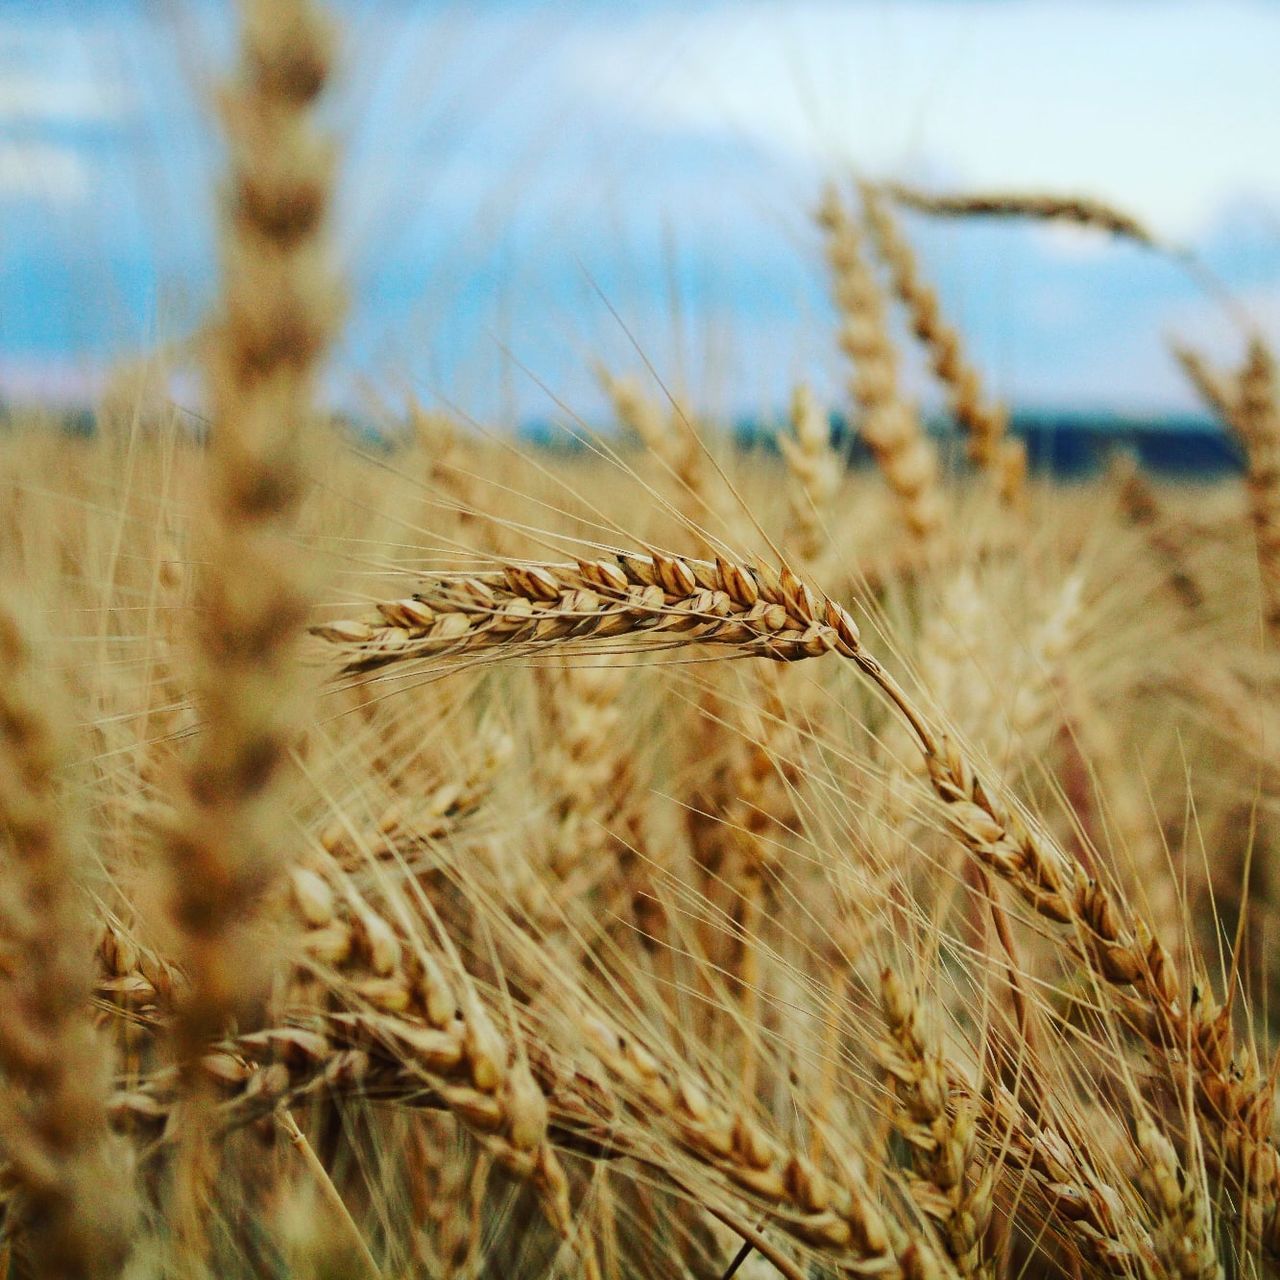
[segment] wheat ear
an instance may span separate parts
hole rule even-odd
[[[953,1265],[921,1234],[905,1227],[881,1206],[867,1184],[858,1156],[844,1144],[824,1142],[829,1155],[822,1165],[770,1134],[751,1107],[730,1108],[684,1063],[670,1063],[593,1012],[584,1027],[592,1060],[569,1058],[527,1033],[524,1040],[526,1095],[517,1106],[501,1086],[505,1057],[486,1020],[488,1052],[478,1059],[469,1044],[477,1034],[450,1018],[438,1025],[418,1002],[418,990],[449,1003],[448,985],[422,987],[406,972],[411,989],[358,976],[334,989],[353,1011],[304,1015],[305,1023],[251,1033],[212,1047],[197,1063],[220,1100],[215,1116],[219,1131],[235,1130],[272,1111],[321,1096],[359,1097],[451,1112],[507,1167],[554,1196],[561,1206],[551,1224],[566,1236],[572,1232],[558,1160],[545,1142],[598,1159],[628,1159],[640,1163],[766,1250],[768,1245],[729,1204],[743,1203],[789,1240],[855,1274],[873,1273],[894,1280],[926,1280],[953,1275]],[[1127,1276],[1150,1248],[1140,1225],[1118,1220],[1115,1191],[1103,1186],[1060,1136],[1033,1123],[1017,1100],[1001,1088],[977,1100],[945,1063],[946,1089],[957,1105],[982,1116],[986,1157],[1005,1160],[1016,1181],[1028,1177],[1058,1230],[1110,1274]],[[178,1074],[170,1067],[112,1102],[116,1123],[163,1143],[180,1135],[183,1118]],[[975,1220],[952,1223],[960,1240],[975,1237],[986,1203],[973,1197],[963,1209]],[[787,1276],[803,1274],[772,1253]],[[986,1195],[985,1179],[978,1179],[974,1197]],[[905,1077],[924,1082],[896,1059]],[[384,1008],[370,1007],[370,993]]]
[[[684,1064],[671,1066],[594,1014],[586,1020],[586,1041],[610,1082],[606,1091],[581,1062],[564,1062],[551,1047],[525,1035],[520,1055],[504,1040],[475,992],[461,991],[446,977],[440,961],[384,911],[375,910],[343,879],[338,892],[313,870],[298,868],[292,872],[296,910],[307,923],[303,946],[330,975],[339,1008],[330,1014],[301,1011],[298,1024],[270,1028],[213,1045],[191,1065],[219,1100],[211,1119],[218,1132],[239,1128],[268,1113],[319,1096],[362,1096],[450,1111],[505,1168],[536,1186],[551,1226],[579,1251],[586,1276],[599,1274],[573,1220],[564,1172],[551,1143],[599,1157],[626,1156],[643,1162],[662,1178],[696,1196],[705,1178],[734,1201],[746,1197],[779,1230],[808,1249],[891,1277],[927,1280],[938,1272],[929,1244],[895,1222],[876,1204],[854,1160],[828,1175],[769,1136],[750,1110],[727,1111]],[[185,1122],[180,1073],[171,1066],[112,1102],[117,1124],[162,1143],[180,1138]],[[696,1178],[655,1139],[660,1131],[675,1139]],[[632,1119],[618,1113],[612,1092],[619,1088]]]
[[[887,1070],[897,1101],[893,1122],[909,1146],[914,1177],[909,1180],[910,1192],[924,1214],[937,1223],[945,1246],[961,1277],[988,1277],[993,1271],[983,1256],[983,1239],[993,1210],[994,1166],[980,1167],[976,1157],[977,1123],[973,1109],[952,1099],[941,1049],[923,1030],[915,1000],[894,972],[887,968],[881,974],[881,1009],[891,1037],[879,1045],[881,1062]]]
[[[456,775],[444,780],[437,776],[413,786],[409,793],[392,799],[367,825],[353,827],[350,817],[337,817],[321,831],[320,842],[324,850],[347,871],[355,871],[370,859],[400,861],[415,849],[456,836],[468,820],[485,804],[501,771],[510,761],[513,743],[506,733],[482,733],[466,754]]]
[[[674,509],[695,529],[705,527],[709,516],[716,512],[715,496],[709,483],[707,459],[701,442],[689,416],[680,406],[674,404],[665,409],[648,395],[634,378],[615,375],[601,368],[597,373],[602,387],[611,402],[619,422],[636,436],[658,463],[664,476]]]
[[[947,392],[950,410],[967,436],[969,456],[976,465],[989,469],[1001,479],[1000,454],[1007,444],[1014,449],[1022,448],[1019,442],[1007,442],[1008,410],[986,398],[979,373],[966,359],[958,331],[944,320],[935,290],[923,281],[914,251],[900,229],[884,196],[872,184],[864,183],[860,186],[867,223],[874,244],[888,267],[897,296],[907,310],[915,334],[926,347],[933,372]],[[1009,492],[1003,496],[1013,501],[1017,494]]]
[[[839,488],[844,466],[842,457],[832,445],[830,420],[807,386],[796,386],[792,400],[790,416],[791,433],[777,436],[792,482],[789,497],[792,533],[788,545],[794,545],[800,566],[807,572],[813,572],[829,547],[828,523],[832,515],[832,503]]]
[[[1155,1243],[1142,1216],[1132,1211],[1142,1207],[1136,1196],[1127,1204],[1118,1189],[1100,1177],[1078,1144],[1056,1128],[1044,1125],[1029,1117],[1027,1108],[1003,1086],[995,1085],[971,1102],[982,1112],[988,1154],[1005,1161],[1011,1170],[1026,1179],[1042,1200],[1044,1217],[1082,1254],[1083,1258],[1109,1276],[1160,1276]],[[963,1098],[966,1086],[953,1077],[952,1089]]]
[[[441,1280],[464,1280],[474,1274],[483,1224],[479,1217],[487,1157],[474,1155],[461,1128],[450,1115],[430,1113],[415,1118],[406,1159],[410,1172],[409,1193],[415,1219],[415,1261],[430,1275]]]
[[[785,567],[777,571],[761,563],[750,566],[719,558],[715,562],[657,554],[618,553],[612,560],[581,560],[573,564],[510,564],[498,572],[431,576],[413,597],[377,604],[377,616],[366,620],[337,620],[312,626],[327,659],[339,658],[345,671],[363,671],[420,658],[481,656],[508,657],[515,651],[559,650],[621,640],[711,644],[779,661],[791,661],[849,648],[848,634],[856,634],[856,625],[843,607],[816,594]]]
[[[876,1047],[896,1097],[895,1125],[909,1147],[912,1166],[907,1185],[921,1210],[938,1228],[959,1275],[989,1277],[995,1269],[982,1255],[983,1237],[993,1212],[999,1176],[1028,1183],[1040,1201],[1045,1219],[1088,1260],[1112,1276],[1148,1274],[1156,1250],[1145,1225],[1124,1214],[1121,1196],[1098,1176],[1077,1146],[1056,1129],[1033,1117],[1015,1094],[994,1083],[977,1095],[934,1037],[924,1031],[918,1001],[896,975],[886,969],[881,978],[881,1007],[890,1035]]]
[[[730,968],[741,995],[741,1025],[749,1029],[740,1072],[744,1098],[755,1097],[759,1065],[758,1040],[769,1002],[761,999],[767,983],[762,936],[773,916],[767,907],[785,851],[787,837],[797,818],[791,789],[802,782],[799,767],[800,737],[788,715],[788,696],[782,668],[772,667],[752,673],[744,701],[728,708],[733,723],[733,754],[721,778],[724,850],[728,855],[723,872],[724,885],[734,894],[736,953]]]
[[[621,794],[616,788],[625,764],[615,746],[621,715],[618,703],[625,681],[625,669],[615,665],[574,663],[540,671],[542,704],[550,732],[544,772],[552,803],[549,861],[557,881],[567,881],[606,851],[609,841],[606,825],[618,808]]]
[[[1173,342],[1171,349],[1177,361],[1204,404],[1228,426],[1236,430],[1235,414],[1238,408],[1239,390],[1230,376],[1212,367],[1198,352],[1178,342]]]
[[[1194,1097],[1213,1140],[1205,1153],[1248,1194],[1238,1209],[1252,1237],[1280,1256],[1280,1158],[1270,1136],[1272,1094],[1254,1053],[1235,1051],[1228,1009],[1198,983],[1189,999],[1167,951],[1147,924],[1116,894],[1061,848],[1044,830],[1027,822],[983,779],[957,743],[939,734],[881,662],[862,645],[857,626],[843,607],[814,593],[788,570],[621,554],[616,567],[608,562],[512,567],[483,579],[439,580],[429,587],[468,601],[479,622],[465,615],[446,644],[433,637],[434,615],[418,648],[406,630],[388,647],[369,624],[338,624],[319,629],[349,664],[392,661],[421,652],[440,652],[478,634],[477,648],[510,653],[533,643],[564,643],[583,636],[645,634],[660,624],[685,643],[728,643],[743,653],[792,661],[833,651],[854,662],[904,718],[923,754],[930,782],[957,837],[974,858],[1011,886],[1037,915],[1069,929],[1068,937],[1092,974],[1117,995],[1132,988],[1137,1025],[1157,1054],[1188,1064],[1197,1086]],[[618,612],[601,614],[599,601],[585,610],[577,598],[585,581],[607,580]],[[776,611],[777,629],[759,624],[761,603]],[[519,625],[504,621],[514,605]]]
[[[52,1276],[110,1277],[118,1274],[130,1243],[131,1203],[127,1157],[109,1137],[106,1106],[110,1064],[106,1047],[95,1035],[89,1012],[94,974],[93,943],[77,847],[59,796],[59,781],[69,753],[57,711],[58,693],[40,671],[42,649],[16,607],[0,597],[0,886],[0,1065],[6,1092],[0,1107],[0,1138],[22,1197],[19,1219],[37,1273]]]
[[[901,396],[897,380],[896,355],[887,331],[884,298],[862,250],[860,233],[834,186],[825,192],[816,218],[827,235],[827,256],[834,282],[836,302],[841,318],[840,345],[853,364],[852,395],[860,410],[859,429],[896,498],[909,532],[922,542],[929,542],[939,526],[941,513],[936,452],[914,411]]]
[[[1161,1219],[1155,1244],[1169,1275],[1180,1280],[1222,1280],[1224,1273],[1217,1251],[1210,1197],[1203,1168],[1196,1163],[1187,1168],[1181,1167],[1172,1143],[1145,1117],[1137,1126],[1137,1141],[1145,1159],[1140,1178]]]
[[[500,548],[504,526],[481,513],[482,497],[477,479],[478,462],[473,449],[461,438],[457,423],[446,414],[426,410],[414,400],[408,407],[409,468],[425,482],[428,491],[424,498],[423,523],[438,536],[455,532],[459,541],[474,548],[496,553]]]
[[[1255,335],[1250,341],[1245,363],[1234,386],[1188,349],[1175,346],[1175,354],[1203,400],[1234,433],[1245,455],[1245,481],[1257,552],[1265,625],[1273,643],[1280,640],[1280,403],[1277,399],[1277,377],[1274,357],[1263,340]]]
[[[1244,1198],[1238,1210],[1250,1233],[1273,1255],[1280,1254],[1280,1161],[1271,1138],[1272,1089],[1251,1050],[1235,1051],[1228,1007],[1217,1003],[1205,987],[1196,985],[1188,1004],[1169,954],[1150,928],[1119,897],[996,797],[955,744],[926,730],[922,739],[933,789],[944,802],[953,828],[969,852],[1014,888],[1029,907],[1045,919],[1070,927],[1077,950],[1094,975],[1117,993],[1133,988],[1139,1029],[1159,1056],[1188,1064],[1196,1085],[1195,1099],[1206,1128],[1214,1139],[1207,1152],[1232,1179]]]
[[[342,1008],[327,1015],[308,1008],[294,1024],[273,1027],[214,1044],[182,1067],[166,1067],[135,1089],[120,1092],[111,1103],[116,1125],[161,1144],[183,1139],[191,1123],[200,1123],[209,1137],[239,1129],[261,1117],[322,1096],[370,1096],[450,1112],[503,1167],[534,1185],[551,1227],[580,1254],[584,1277],[599,1276],[590,1246],[579,1239],[569,1203],[567,1177],[548,1139],[547,1099],[542,1088],[470,990],[460,991],[448,980],[440,963],[352,890],[344,911],[324,878],[304,867],[292,872],[296,908],[305,926],[304,949],[333,977]],[[200,1095],[213,1097],[213,1109],[192,1115],[183,1094],[186,1075],[197,1075]],[[582,1108],[564,1104],[569,1115]]]
[[[303,948],[336,980],[335,989],[350,1012],[337,1020],[355,1045],[378,1047],[391,1066],[400,1052],[411,1073],[421,1063],[444,1103],[501,1165],[534,1185],[549,1224],[578,1254],[585,1277],[598,1276],[598,1263],[590,1243],[580,1237],[569,1206],[567,1178],[547,1139],[547,1104],[517,1047],[506,1041],[472,990],[450,983],[441,964],[390,911],[376,909],[338,868],[324,859],[292,871],[293,900],[303,932]]]
[[[1122,510],[1128,521],[1142,533],[1155,558],[1163,567],[1165,581],[1171,594],[1188,610],[1198,611],[1204,603],[1204,593],[1188,560],[1182,540],[1177,537],[1169,517],[1157,493],[1132,456],[1120,455],[1110,465],[1111,480],[1116,486]]]
[[[307,574],[291,538],[304,491],[314,388],[319,365],[336,329],[340,303],[324,240],[332,167],[331,148],[313,124],[315,105],[329,77],[332,54],[329,27],[310,0],[247,0],[240,23],[240,74],[223,101],[231,167],[223,210],[222,292],[207,359],[211,415],[202,573],[199,582],[199,700],[204,720],[169,843],[172,914],[180,935],[188,986],[175,1030],[179,1056],[190,1056],[261,997],[266,977],[251,927],[256,906],[279,872],[279,789],[284,761],[297,731],[297,681],[293,671],[294,643],[308,608]]]
[[[1238,410],[1240,430],[1248,456],[1247,481],[1259,565],[1266,624],[1273,642],[1280,639],[1280,404],[1277,400],[1277,376],[1274,356],[1262,340],[1256,336],[1250,343],[1246,362],[1240,376]]]

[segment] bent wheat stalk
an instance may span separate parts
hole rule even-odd
[[[952,830],[972,857],[1008,884],[1037,916],[1065,929],[1063,937],[1091,973],[1127,1010],[1155,1057],[1174,1072],[1191,1069],[1196,1103],[1207,1133],[1206,1155],[1241,1193],[1234,1206],[1250,1238],[1280,1257],[1280,1158],[1271,1137],[1272,1090],[1250,1047],[1236,1050],[1228,1006],[1216,1001],[1205,982],[1185,983],[1155,933],[1118,893],[1099,880],[982,777],[958,743],[937,732],[883,664],[863,646],[857,625],[844,607],[816,593],[787,569],[621,553],[613,562],[508,566],[504,571],[469,577],[428,579],[418,597],[381,606],[382,623],[338,623],[314,628],[351,670],[423,655],[481,650],[492,655],[591,638],[666,634],[681,642],[727,645],[740,653],[791,661],[834,651],[857,665],[909,725]],[[431,601],[456,610],[442,616],[457,619],[443,628]],[[416,625],[405,605],[427,609]]]

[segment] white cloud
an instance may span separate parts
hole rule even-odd
[[[0,142],[0,199],[32,199],[59,204],[82,202],[89,194],[92,184],[92,176],[89,164],[77,150],[69,146],[39,142]]]
[[[1062,260],[1075,261],[1091,261],[1103,258],[1114,249],[1113,242],[1109,236],[1094,229],[1063,222],[1047,224],[1036,229],[1036,240],[1048,255]]]
[[[1164,319],[1164,336],[1192,346],[1217,362],[1239,362],[1243,357],[1245,326],[1257,329],[1273,342],[1280,341],[1280,286],[1275,284],[1234,291],[1226,306],[1222,300],[1201,295],[1168,309]]]
[[[941,164],[960,181],[979,186],[1072,190],[1097,195],[1130,209],[1165,235],[1192,239],[1228,194],[1249,190],[1280,201],[1280,178],[1274,164],[1274,121],[1280,118],[1280,80],[1273,67],[1280,44],[1280,7],[1225,0],[1210,5],[1172,0],[1159,8],[1104,0],[1013,5],[994,0],[897,0],[893,5],[801,0],[786,4],[722,3],[680,15],[642,11],[576,39],[568,70],[586,90],[613,106],[622,100],[638,119],[671,131],[732,132],[766,147],[827,166],[855,162],[874,173],[913,174]]]
[[[0,126],[23,121],[54,123],[114,123],[127,115],[131,105],[122,85],[101,77],[75,78],[63,75],[0,71]]]
[[[73,15],[52,4],[38,18],[0,17],[0,128],[14,124],[113,124],[134,113],[138,107],[134,80],[130,78],[125,55],[138,37],[150,29],[133,18],[111,20],[111,12]]]

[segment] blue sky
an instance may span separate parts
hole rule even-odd
[[[328,108],[346,154],[337,224],[352,295],[350,334],[335,363],[333,387],[345,400],[394,409],[408,392],[490,418],[554,416],[557,400],[590,417],[600,412],[591,364],[642,368],[638,347],[664,379],[710,413],[773,411],[800,377],[837,396],[840,372],[811,208],[824,178],[842,171],[957,186],[1049,187],[1101,195],[1138,213],[1162,235],[1195,248],[1274,337],[1280,330],[1280,4],[1258,0],[1107,0],[1103,3],[1020,0],[723,0],[719,3],[558,3],[428,4],[353,0],[336,6],[344,29],[343,79]],[[112,362],[191,332],[214,278],[211,197],[219,157],[205,106],[230,49],[229,7],[206,0],[0,2],[0,394],[75,397]],[[1191,404],[1163,347],[1173,333],[1228,356],[1239,340],[1224,314],[1169,262],[1083,233],[1002,226],[938,227],[912,220],[909,230],[994,387],[1019,405],[1164,411]]]

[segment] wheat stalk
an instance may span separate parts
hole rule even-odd
[[[909,1185],[913,1197],[927,1216],[937,1222],[948,1253],[961,1277],[989,1277],[993,1271],[983,1256],[983,1240],[993,1209],[994,1166],[980,1168],[976,1159],[977,1120],[972,1110],[951,1100],[945,1063],[939,1046],[922,1029],[916,1002],[896,974],[886,967],[881,974],[881,1009],[891,1038],[880,1045],[880,1056],[896,1095],[895,1124],[909,1146],[914,1175]]]
[[[977,465],[1001,475],[1000,458],[1003,450],[1022,448],[1019,442],[1007,442],[1008,411],[986,398],[979,373],[965,358],[959,334],[942,316],[936,292],[922,280],[916,256],[897,224],[884,197],[873,185],[863,182],[860,187],[866,222],[877,250],[889,268],[895,292],[907,310],[915,334],[927,348],[933,372],[946,389],[951,412],[967,436],[969,457]],[[1017,477],[1016,468],[1006,468],[1004,475],[1009,478]],[[1011,502],[1016,496],[1015,492],[1005,491],[1002,495]]]
[[[896,355],[886,329],[884,298],[861,249],[861,236],[834,186],[825,193],[816,218],[827,235],[827,256],[834,281],[837,306],[842,319],[839,343],[853,364],[852,394],[861,411],[858,427],[896,499],[911,535],[923,543],[930,543],[941,519],[937,455],[914,410],[903,400],[897,384]]]
[[[202,574],[199,580],[199,699],[204,720],[168,842],[173,916],[182,941],[182,961],[189,983],[174,1030],[179,1058],[193,1056],[237,1014],[249,1015],[264,991],[263,950],[251,927],[257,906],[280,870],[279,800],[284,761],[297,731],[297,682],[293,673],[294,643],[308,608],[308,573],[291,538],[306,484],[314,379],[336,328],[339,305],[324,239],[333,164],[329,145],[313,124],[316,103],[328,80],[332,55],[329,27],[310,0],[248,0],[240,23],[241,69],[222,106],[232,161],[223,213],[222,293],[207,356],[212,425],[208,450]]]
[[[1280,1161],[1270,1136],[1271,1094],[1254,1055],[1234,1052],[1229,1011],[1198,984],[1189,1003],[1170,956],[1155,934],[1112,889],[1092,877],[1041,828],[1026,822],[978,772],[957,743],[938,733],[890,673],[862,644],[856,624],[841,606],[817,595],[790,572],[706,562],[621,555],[616,569],[606,562],[517,567],[452,586],[446,579],[439,588],[449,599],[475,599],[474,581],[486,589],[481,618],[502,617],[513,601],[519,602],[520,625],[487,630],[487,620],[456,629],[454,645],[475,626],[481,648],[527,644],[538,633],[546,644],[600,634],[598,611],[582,608],[575,594],[583,580],[602,582],[609,570],[615,598],[626,600],[612,634],[645,634],[663,617],[673,617],[685,643],[730,643],[744,653],[794,660],[833,651],[854,662],[904,718],[923,755],[929,780],[957,837],[976,860],[1011,886],[1038,916],[1061,926],[1094,977],[1117,995],[1133,990],[1139,1028],[1157,1054],[1187,1063],[1197,1084],[1196,1102],[1213,1140],[1207,1154],[1247,1192],[1239,1208],[1253,1238],[1280,1254]],[[684,607],[681,602],[714,590],[723,594],[726,608],[758,610],[762,600],[777,610],[778,629],[765,638],[758,624]],[[367,624],[340,624],[320,631],[347,662],[370,646],[378,661],[394,660]],[[407,640],[396,647],[405,657],[421,651]],[[544,614],[533,618],[531,595],[543,602]],[[737,581],[736,600],[724,587]]]
[[[49,644],[36,640],[31,626],[7,595],[0,599],[0,887],[0,1068],[7,1088],[0,1109],[0,1142],[22,1197],[18,1217],[35,1270],[49,1276],[108,1277],[117,1274],[128,1249],[132,1224],[131,1187],[126,1153],[110,1140],[106,1111],[109,1063],[104,1044],[95,1036],[89,1013],[93,976],[93,942],[81,879],[84,864],[59,794],[61,775],[71,756],[59,707],[61,693],[40,668]]]
[[[1280,406],[1274,357],[1263,340],[1255,335],[1250,341],[1245,363],[1234,386],[1189,349],[1175,346],[1175,354],[1204,401],[1233,432],[1244,451],[1246,466],[1245,480],[1256,547],[1265,625],[1273,642],[1280,637]]]

